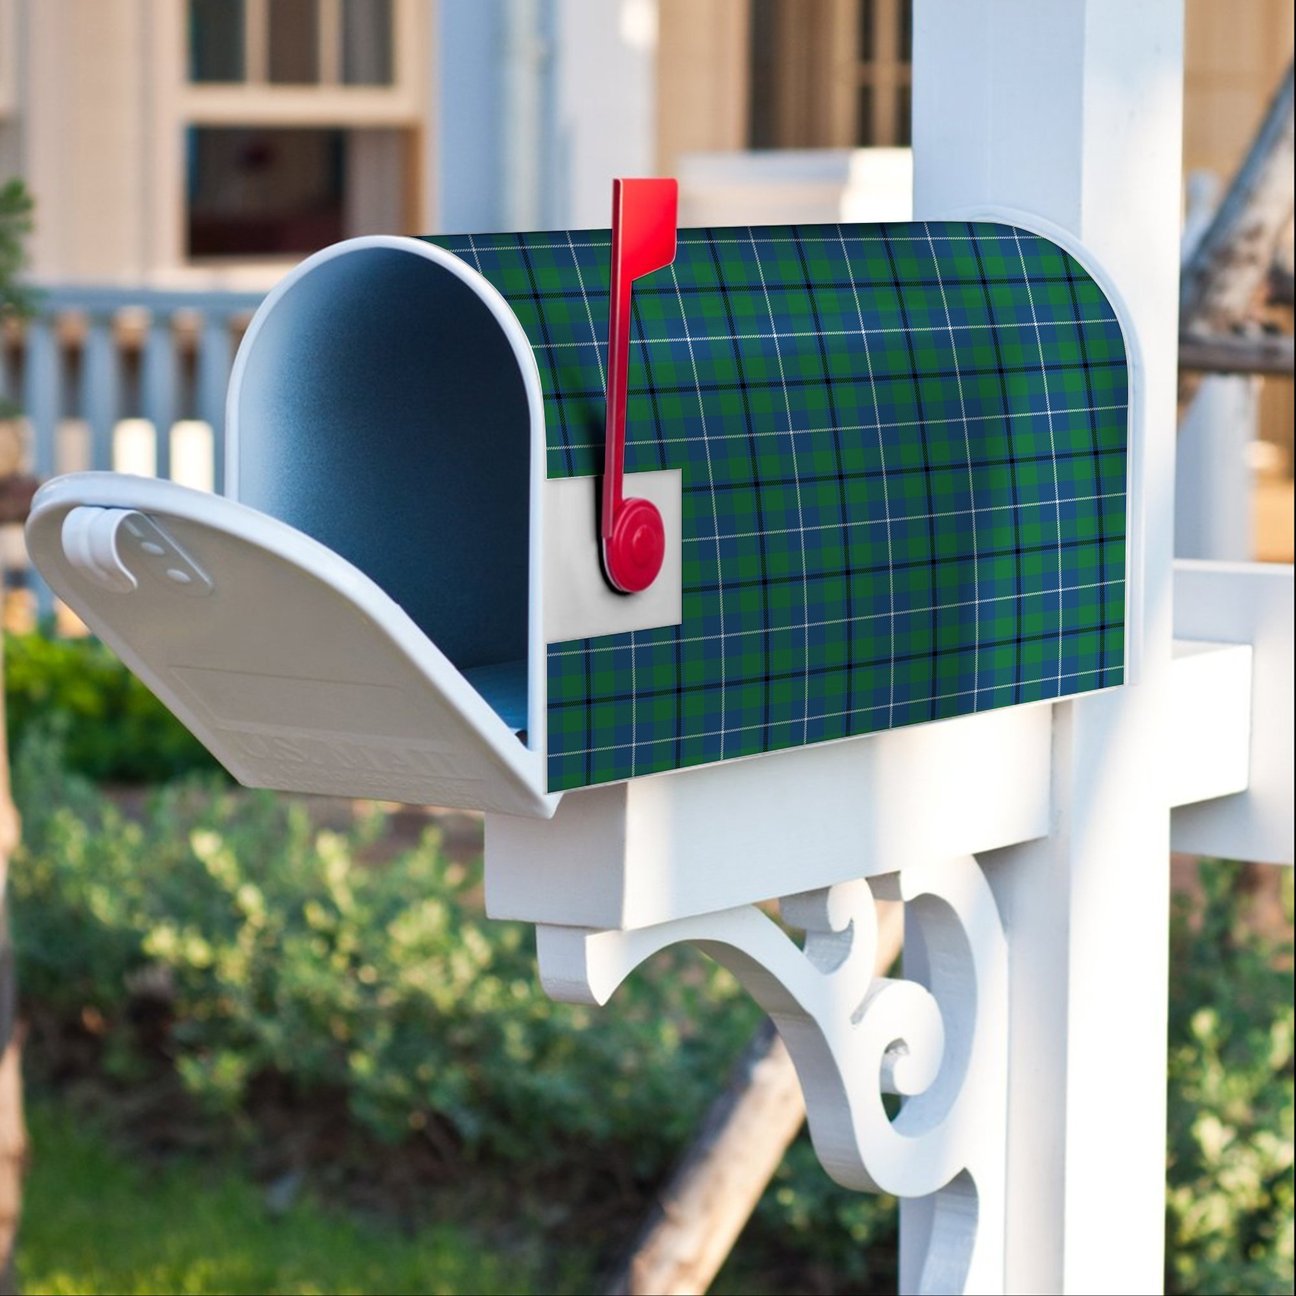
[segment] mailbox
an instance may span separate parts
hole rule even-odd
[[[605,230],[348,240],[307,259],[268,296],[248,329],[231,376],[227,423],[229,499],[119,474],[78,474],[50,481],[37,496],[28,528],[30,554],[54,590],[148,683],[242,783],[548,816],[566,791],[1120,685],[1126,668],[1128,362],[1117,313],[1090,271],[1043,235],[999,223],[936,223],[681,230],[655,269],[618,264],[639,246]],[[658,519],[629,540],[652,571],[632,592],[609,573],[609,512],[635,502]],[[610,406],[623,413],[621,447],[611,438]],[[615,470],[625,489],[610,505],[607,478]]]

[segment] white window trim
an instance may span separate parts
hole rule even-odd
[[[393,0],[393,82],[387,86],[352,86],[332,83],[304,86],[259,83],[197,84],[188,81],[187,4],[167,2],[146,8],[153,35],[153,175],[156,179],[149,203],[155,253],[155,278],[168,283],[219,283],[232,287],[267,288],[301,258],[297,257],[233,258],[228,262],[190,259],[186,251],[185,133],[190,126],[307,127],[351,129],[400,128],[415,133],[408,187],[413,216],[424,219],[424,184],[419,170],[427,108],[427,45],[428,7],[420,0]],[[248,49],[252,71],[266,52]],[[249,9],[259,8],[263,0],[249,0]],[[339,65],[335,52],[329,65]]]

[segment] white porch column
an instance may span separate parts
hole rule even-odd
[[[916,13],[914,55],[915,215],[926,220],[982,208],[1012,208],[1041,217],[1077,236],[1113,281],[1132,319],[1132,548],[1129,620],[1133,649],[1132,686],[1055,706],[1053,752],[1054,828],[1050,839],[984,857],[1008,930],[1011,1004],[1007,1202],[1007,1291],[1148,1292],[1162,1289],[1169,811],[1164,762],[1171,627],[1176,338],[1182,91],[1182,0],[1077,0],[1042,5],[1035,0],[921,0]]]
[[[656,0],[561,0],[553,9],[555,46],[558,56],[554,71],[555,125],[549,160],[554,227],[606,227],[610,220],[612,177],[652,174],[655,160]]]
[[[1244,375],[1211,375],[1203,381],[1182,421],[1177,439],[1175,557],[1237,562],[1251,561],[1255,540],[1254,485],[1248,450],[1259,435],[1261,378]]]

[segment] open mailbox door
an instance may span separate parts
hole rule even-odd
[[[361,796],[548,816],[557,801],[544,792],[543,759],[518,738],[525,717],[502,715],[389,596],[357,568],[308,536],[249,507],[163,482],[95,472],[62,478],[42,492],[27,530],[33,556],[57,594],[128,664],[242,783],[293,791]]]

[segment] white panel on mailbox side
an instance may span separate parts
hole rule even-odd
[[[246,506],[164,482],[115,474],[84,473],[60,478],[38,492],[27,528],[29,553],[56,593],[149,685],[241,783],[280,790],[357,796],[549,817],[558,799],[545,793],[543,754],[527,747],[395,602],[357,568],[300,532]]]

